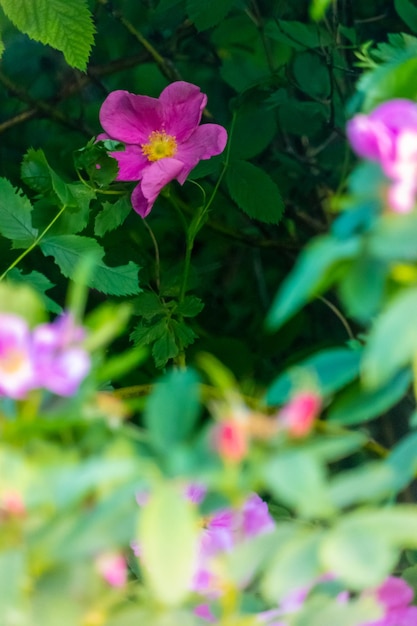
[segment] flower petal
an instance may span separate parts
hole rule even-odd
[[[198,86],[182,81],[178,81],[171,84],[162,91],[159,100],[162,106],[163,114],[164,129],[167,134],[175,136],[176,140],[180,143],[186,141],[197,127],[200,122],[203,110],[207,102],[207,96],[201,92]]]
[[[141,179],[143,170],[149,163],[148,159],[143,154],[140,146],[134,145],[126,145],[125,151],[115,151],[108,153],[118,161],[119,170],[117,175],[116,180],[121,181],[137,181]]]
[[[176,158],[182,161],[185,166],[179,177],[177,177],[178,181],[183,184],[191,170],[197,165],[199,161],[208,159],[223,152],[227,142],[227,132],[222,126],[215,124],[204,124],[199,126],[186,142],[179,145],[176,155]]]
[[[123,90],[118,90],[110,93],[103,103],[100,112],[100,121],[102,126],[111,138],[130,144],[142,144],[147,142],[151,131],[159,130],[162,126],[162,108],[160,103],[157,99],[146,96],[132,94]]]
[[[389,128],[396,131],[417,126],[417,104],[411,100],[403,99],[394,99],[383,103],[376,107],[369,115],[372,120],[377,121],[385,125]]]
[[[143,171],[142,182],[133,191],[131,198],[133,209],[143,218],[147,216],[151,210],[156,199],[163,187],[179,175],[184,166],[182,162],[172,158],[165,158],[158,161],[154,162],[147,168]]]

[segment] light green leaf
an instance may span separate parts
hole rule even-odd
[[[315,456],[304,451],[292,450],[277,456],[267,463],[264,468],[265,481],[272,492],[280,501],[296,510],[300,516],[309,518],[326,517],[335,511],[329,499],[326,488],[326,478],[324,466]]]
[[[196,26],[197,30],[202,31],[218,24],[225,18],[231,9],[235,2],[235,0],[210,0],[209,2],[198,0],[187,0],[186,7],[187,13],[190,19]]]
[[[383,386],[375,390],[363,390],[361,385],[357,384],[342,392],[332,404],[328,414],[328,420],[347,425],[360,424],[380,416],[403,398],[407,391],[411,383],[412,376],[410,370],[402,371],[397,374]]]
[[[55,286],[48,278],[39,272],[33,271],[28,274],[23,274],[19,268],[13,268],[8,274],[8,278],[13,281],[30,285],[38,292],[48,311],[58,314],[62,312],[62,308],[54,301],[44,293]]]
[[[354,379],[358,375],[361,356],[361,350],[353,350],[346,348],[331,348],[312,355],[278,376],[267,391],[266,402],[271,405],[278,404],[283,404],[289,400],[294,389],[307,385],[317,386],[323,395],[327,395],[336,391]]]
[[[368,245],[369,253],[385,261],[394,261],[403,262],[412,261],[417,259],[417,251],[415,243],[417,239],[417,216],[413,213],[406,215],[400,215],[389,214],[383,215],[378,221],[369,236]]]
[[[126,266],[110,267],[103,262],[104,250],[94,239],[75,235],[61,235],[59,236],[46,237],[39,243],[43,253],[47,256],[52,255],[64,276],[71,278],[75,269],[83,257],[88,254],[94,254],[96,258],[96,265],[88,280],[88,286],[111,295],[126,295],[135,294],[140,291],[138,284],[138,266],[130,261]]]
[[[243,161],[235,161],[230,164],[226,174],[226,181],[232,198],[240,208],[252,218],[268,223],[278,223],[282,215],[284,208],[284,204],[278,187],[268,174],[253,164]]]
[[[318,21],[324,18],[326,11],[331,4],[333,0],[312,0],[310,8],[310,14],[313,20]]]
[[[96,216],[95,223],[95,227],[94,231],[97,236],[101,237],[106,233],[115,229],[123,223],[131,211],[132,209],[130,202],[125,195],[114,203],[103,202],[103,208],[100,213]]]
[[[413,311],[417,310],[417,288],[410,288],[399,293],[388,305],[384,312],[377,319],[370,333],[364,352],[362,367],[363,381],[366,386],[372,389],[379,387],[387,383],[400,369],[408,364],[417,352],[417,326],[414,318]]]
[[[37,229],[33,228],[31,216],[32,207],[30,202],[27,197],[23,195],[21,191],[14,188],[12,184],[5,178],[0,178],[0,233],[5,237],[12,240],[15,248],[25,248],[33,243],[38,233]]]
[[[144,576],[157,599],[165,605],[177,605],[187,596],[195,569],[199,534],[196,514],[193,505],[183,497],[173,485],[161,485],[153,491],[149,501],[143,509],[139,521],[138,534],[137,539],[141,545]]]
[[[282,284],[273,303],[267,319],[267,324],[270,329],[277,329],[313,297],[324,291],[333,282],[334,278],[332,271],[336,264],[356,256],[359,249],[359,240],[355,238],[340,240],[329,235],[316,238],[311,245],[304,249],[292,271]]]
[[[91,13],[85,0],[29,0],[0,0],[0,4],[5,14],[21,32],[25,33],[31,38],[44,44],[48,44],[62,52],[68,64],[83,71],[86,69],[88,59],[94,40],[94,27]]]

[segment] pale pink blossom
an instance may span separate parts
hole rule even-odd
[[[20,399],[25,397],[28,391],[35,387],[35,374],[33,358],[33,351],[30,331],[26,322],[21,318],[15,315],[2,313],[0,316],[0,396],[6,396],[15,399]]]
[[[110,586],[118,588],[124,587],[127,581],[127,565],[124,556],[116,552],[109,552],[111,553],[106,553],[99,556],[96,561],[96,566],[99,573],[102,577]]]
[[[417,606],[410,606],[414,596],[412,588],[402,579],[394,577],[389,577],[376,589],[365,592],[366,595],[373,595],[377,601],[383,608],[385,612],[383,617],[374,621],[364,623],[360,626],[417,626]]]
[[[400,213],[406,213],[411,211],[415,204],[417,193],[417,103],[404,99],[394,99],[378,106],[369,114],[359,114],[347,123],[347,136],[355,152],[363,158],[379,163],[384,173],[392,182],[388,191],[388,202],[393,210]]]
[[[249,444],[247,431],[245,423],[239,421],[232,417],[220,421],[215,427],[213,433],[213,447],[222,459],[227,462],[234,463],[238,463],[246,457],[249,449]]]
[[[281,410],[278,415],[279,423],[290,436],[296,438],[306,437],[310,433],[315,421],[319,414],[322,406],[322,401],[319,395],[313,392],[302,392],[295,395]]]
[[[71,314],[67,313],[55,319],[52,323],[43,324],[35,328],[33,332],[33,350],[37,381],[37,386],[44,388],[60,396],[71,396],[76,392],[89,371],[91,366],[91,360],[89,354],[82,345],[85,334],[84,330],[75,323]]]
[[[200,161],[219,154],[224,150],[227,140],[226,130],[218,124],[200,124],[202,114],[207,102],[207,96],[200,91],[199,87],[183,81],[178,81],[171,84],[163,90],[158,99],[142,95],[137,95],[121,90],[110,93],[103,103],[100,112],[100,121],[105,133],[98,136],[98,140],[111,139],[125,143],[125,150],[110,153],[118,162],[119,169],[117,177],[118,181],[140,181],[133,191],[131,199],[134,210],[144,218],[149,214],[157,197],[164,186],[174,179],[183,184],[191,171]]]

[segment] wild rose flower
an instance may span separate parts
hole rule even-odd
[[[218,454],[225,462],[238,463],[246,457],[249,447],[248,436],[245,423],[241,422],[236,419],[233,418],[220,421],[216,426],[214,430],[213,445]]]
[[[310,392],[303,392],[296,395],[288,404],[283,407],[278,416],[279,422],[291,437],[298,438],[306,436],[309,434],[318,415],[321,409],[322,403],[321,399],[316,393]]]
[[[119,169],[117,181],[140,181],[133,191],[131,199],[134,210],[143,218],[149,214],[158,195],[163,187],[175,178],[182,185],[191,171],[200,161],[219,154],[224,150],[227,140],[226,130],[221,126],[214,124],[204,124],[199,126],[203,110],[207,102],[207,96],[195,85],[180,80],[171,84],[162,91],[159,99],[141,95],[135,95],[123,90],[113,91],[105,100],[100,111],[100,121],[105,133],[98,136],[98,139],[112,139],[125,143],[125,150],[109,153],[118,161]]]
[[[417,192],[417,104],[409,100],[403,99],[394,99],[377,106],[369,115],[359,114],[347,123],[347,135],[352,147],[359,156],[379,163],[384,173],[392,182],[388,192],[388,201],[394,211],[402,213],[410,212],[415,204]]]
[[[25,321],[19,317],[11,314],[0,314],[0,396],[6,396],[15,399],[20,399],[24,397],[30,389],[35,388],[35,374],[32,353],[31,337],[29,329]]]
[[[53,323],[43,324],[35,328],[33,332],[33,348],[38,386],[46,389],[58,395],[65,396],[72,396],[78,389],[80,384],[90,369],[91,363],[89,354],[81,345],[85,334],[83,329],[75,324],[71,315],[67,313],[55,319]]]

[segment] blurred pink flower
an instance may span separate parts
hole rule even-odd
[[[81,345],[85,335],[84,330],[79,326],[75,325],[72,314],[66,313],[49,323],[40,325],[33,330],[33,349],[37,381],[37,386],[44,388],[58,395],[65,396],[72,396],[78,389],[80,384],[90,370],[91,362],[89,354]]]
[[[365,623],[360,626],[416,626],[417,622],[417,606],[409,606],[413,599],[414,593],[411,587],[402,579],[394,577],[388,577],[381,586],[374,590],[366,591],[366,595],[374,595],[385,611],[384,617],[375,621]]]
[[[282,408],[278,415],[278,419],[280,424],[288,433],[291,437],[298,438],[306,436],[309,434],[320,411],[322,406],[321,398],[316,393],[310,392],[297,393],[289,403]]]
[[[239,421],[232,417],[220,421],[215,427],[213,433],[213,446],[221,458],[225,461],[231,463],[238,463],[246,457],[249,447],[248,435],[245,423]]]
[[[417,103],[404,99],[394,99],[377,106],[369,115],[359,114],[347,123],[347,136],[354,150],[359,156],[379,163],[384,173],[392,182],[388,194],[388,201],[393,210],[402,213],[410,212],[414,208],[417,192]]]
[[[177,81],[165,88],[158,99],[141,95],[135,95],[123,90],[113,91],[104,101],[100,111],[100,121],[105,133],[98,136],[98,140],[111,139],[125,143],[125,150],[111,152],[111,156],[118,161],[119,169],[117,181],[140,181],[132,193],[132,207],[143,218],[149,214],[158,195],[163,187],[175,178],[182,185],[191,171],[200,161],[219,154],[224,150],[227,140],[226,130],[218,124],[204,124],[199,126],[203,110],[207,102],[207,96],[200,91],[199,87],[183,81]]]
[[[99,573],[102,577],[110,586],[118,588],[122,587],[126,584],[127,578],[127,566],[125,558],[119,553],[115,552],[116,553],[107,553],[99,556],[96,561],[96,566]]]
[[[16,315],[8,314],[0,314],[0,396],[6,396],[15,399],[20,399],[24,397],[30,389],[35,388],[35,374],[32,353],[32,347],[30,331],[25,321]]]

